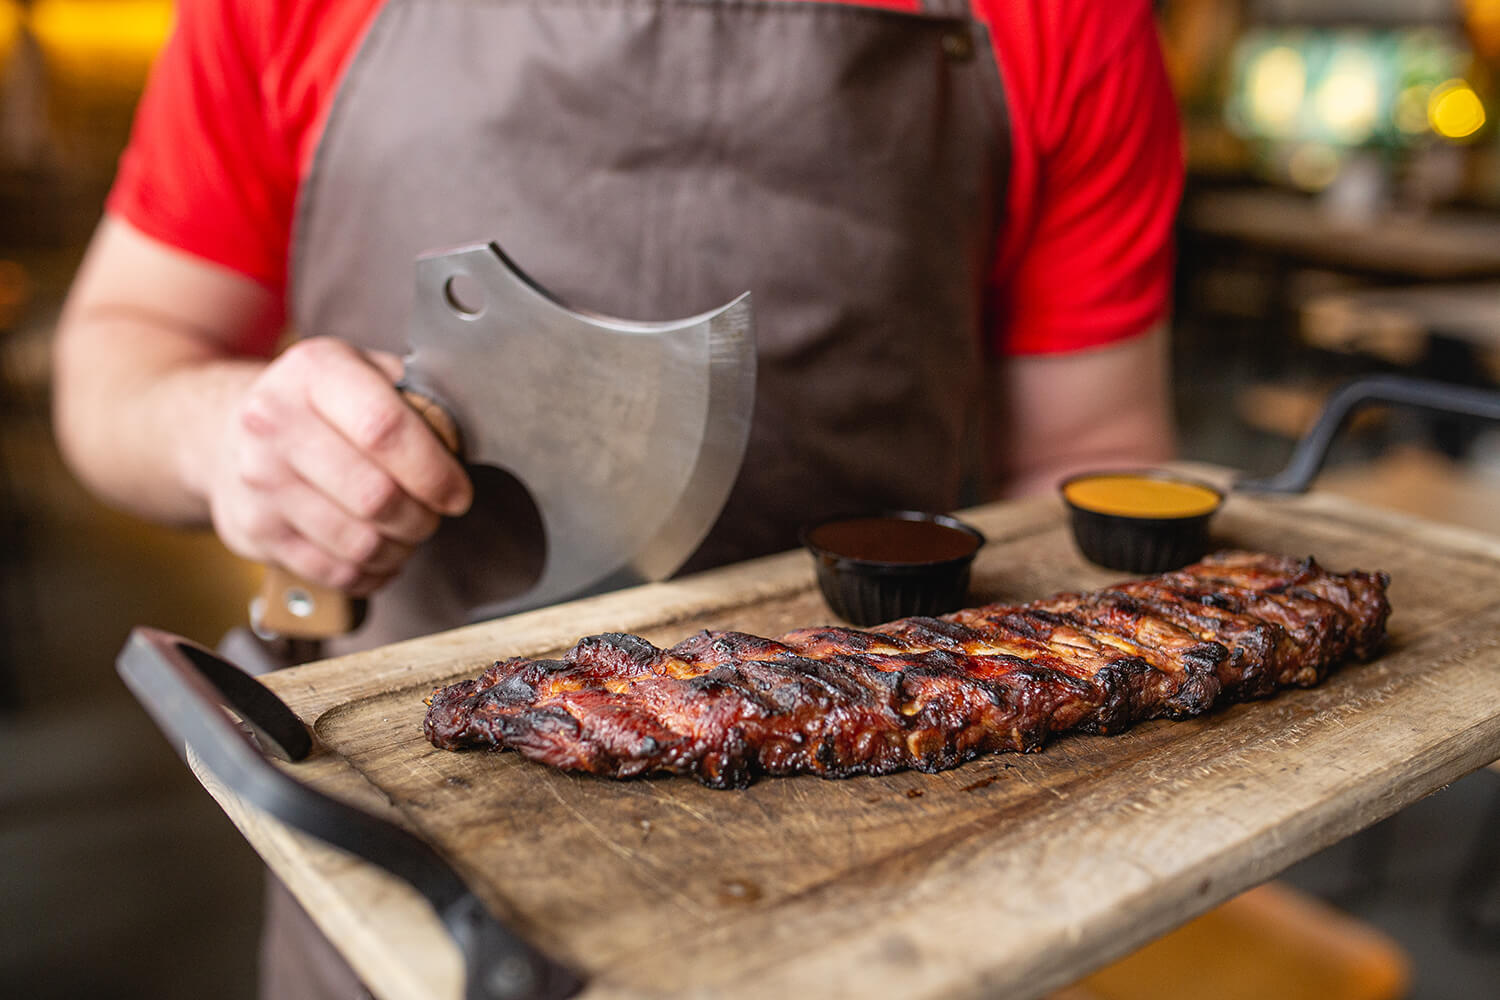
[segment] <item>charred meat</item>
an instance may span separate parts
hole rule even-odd
[[[1347,657],[1369,658],[1381,645],[1389,612],[1385,573],[1330,573],[1313,562],[1257,553],[1223,552],[1178,571],[1081,594],[1062,594],[1020,606],[988,605],[936,618],[907,618],[866,630],[832,627],[806,628],[770,640],[733,631],[699,633],[665,651],[629,633],[583,638],[559,660],[510,659],[432,695],[423,730],[439,748],[508,747],[547,765],[619,778],[655,771],[689,774],[713,788],[745,787],[756,775],[810,773],[836,778],[913,768],[938,772],[990,751],[1036,751],[1054,734],[1072,730],[1114,734],[1141,720],[1196,716],[1219,702],[1264,696],[1283,686],[1312,686]]]

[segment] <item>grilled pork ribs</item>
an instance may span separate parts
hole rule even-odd
[[[1281,687],[1314,685],[1346,657],[1369,658],[1381,646],[1389,611],[1386,573],[1328,573],[1314,562],[1258,553],[1221,552],[1184,569],[1083,594],[1066,593],[1020,606],[987,605],[936,618],[907,618],[866,630],[832,627],[802,628],[772,640],[735,632],[701,632],[665,651],[634,635],[616,633],[583,638],[559,660],[513,659],[495,663],[479,677],[440,690],[431,697],[423,731],[438,748],[507,747],[551,766],[619,778],[655,771],[689,774],[713,788],[745,787],[757,774],[811,773],[836,778],[913,768],[938,772],[990,751],[1036,751],[1054,734],[1072,730],[1116,734],[1139,720],[1196,716],[1218,702],[1264,696]]]

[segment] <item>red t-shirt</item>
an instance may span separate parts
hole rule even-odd
[[[1183,175],[1178,121],[1147,0],[972,0],[974,15],[988,26],[1007,96],[1011,121],[1012,159],[1006,228],[995,254],[992,343],[1004,354],[1053,353],[1107,344],[1146,330],[1164,316],[1168,305],[1172,267],[1172,227]],[[307,3],[294,0],[182,0],[175,31],[154,67],[107,208],[150,237],[246,275],[278,292],[285,288],[293,208],[345,67],[384,0]],[[886,7],[917,10],[920,0],[872,0]]]

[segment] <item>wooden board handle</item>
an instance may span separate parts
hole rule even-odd
[[[323,639],[345,634],[357,628],[364,618],[366,601],[352,599],[336,589],[309,582],[280,567],[267,566],[261,589],[251,604],[250,620],[258,633],[298,639]],[[457,426],[450,415],[436,401],[403,387],[400,392],[406,403],[421,416],[450,452],[459,455],[462,441]]]

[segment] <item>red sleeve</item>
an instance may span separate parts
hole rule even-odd
[[[187,0],[179,5],[175,29],[154,67],[108,202],[108,209],[153,238],[242,273],[276,290],[285,283],[285,247],[295,186],[295,164],[274,141],[261,105],[259,61],[254,31],[232,0]]]
[[[108,210],[152,238],[250,277],[281,294],[285,290],[290,235],[297,191],[342,71],[379,4],[378,0],[344,0],[338,3],[301,3],[296,0],[181,0],[174,32],[155,63],[107,204]]]
[[[1173,226],[1184,174],[1178,111],[1166,74],[1149,3],[1075,4],[1035,3],[1001,7],[992,32],[1011,111],[1013,158],[1007,232],[994,276],[993,345],[1003,354],[1056,353],[1106,345],[1146,331],[1168,313],[1174,262]]]

